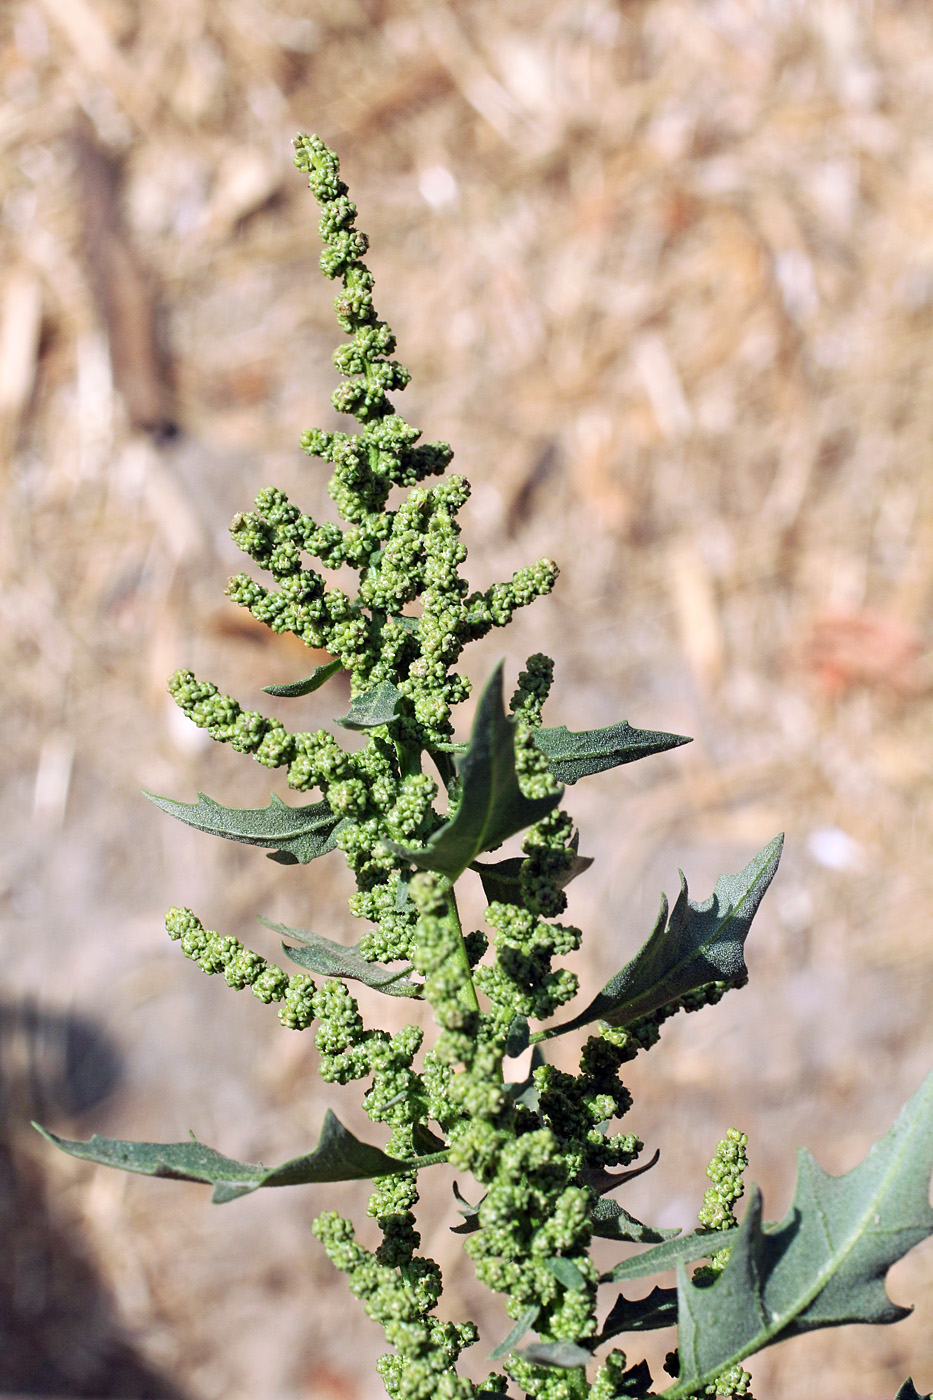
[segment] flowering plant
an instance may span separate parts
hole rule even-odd
[[[590,866],[564,802],[566,789],[586,777],[681,745],[685,738],[619,724],[578,733],[542,722],[554,665],[544,654],[530,656],[507,706],[500,665],[477,699],[469,742],[455,743],[451,711],[469,697],[470,681],[454,669],[465,647],[553,588],[558,567],[545,558],[482,591],[469,591],[457,515],[470,493],[466,480],[445,473],[453,454],[446,442],[423,444],[388,399],[410,376],[393,357],[395,337],[373,307],[373,277],[362,260],[367,248],[334,155],[317,137],[298,137],[295,157],[321,207],[322,272],[341,283],[334,310],[349,339],[333,356],[343,378],[332,403],[360,425],[356,433],[308,430],[301,446],[334,467],[329,490],[343,524],[314,521],[273,487],[260,492],[253,512],[235,517],[232,538],[273,583],[237,574],[227,594],[277,633],[290,632],[333,658],[300,683],[264,688],[283,700],[308,695],[345,670],[352,703],[337,725],[365,736],[363,747],[348,752],[329,731],[295,732],[182,670],[168,684],[183,713],[215,739],[287,773],[288,786],[318,801],[228,809],[200,793],[195,805],[151,797],[165,811],[199,830],[265,849],[276,862],[306,864],[339,849],[356,879],[350,910],[366,927],[354,946],[279,924],[290,973],[179,908],[169,909],[165,927],[190,960],[277,1007],[285,1028],[316,1028],[322,1078],[330,1082],[368,1081],[362,1101],[370,1119],[391,1129],[384,1147],[361,1141],[328,1110],[316,1148],[275,1168],[235,1161],[195,1140],[170,1144],[50,1139],[75,1156],[139,1173],[210,1183],[218,1203],[264,1188],[364,1178],[374,1181],[368,1209],[383,1234],[374,1252],[358,1244],[352,1223],[333,1211],[318,1216],[313,1230],[391,1347],[378,1367],[391,1400],[493,1400],[519,1394],[544,1400],[609,1400],[662,1394],[647,1365],[610,1343],[650,1329],[677,1328],[677,1345],[667,1358],[667,1398],[750,1395],[746,1357],[807,1330],[851,1322],[892,1322],[906,1314],[885,1293],[887,1268],[933,1230],[928,1188],[933,1157],[933,1074],[859,1166],[835,1179],[801,1151],[794,1200],[783,1222],[763,1223],[761,1196],[753,1186],[741,1225],[735,1214],[747,1163],[745,1135],[730,1129],[715,1150],[698,1227],[685,1233],[643,1225],[614,1198],[633,1177],[653,1167],[636,1134],[613,1130],[632,1105],[619,1070],[656,1044],[665,1019],[714,1003],[747,980],[743,942],[780,861],[781,836],[696,904],[684,879],[672,908],[665,898],[645,944],[585,1008],[565,1010],[577,995],[577,978],[558,961],[581,944],[581,931],[563,922],[567,885]],[[420,1172],[445,1164],[475,1180],[468,1197],[453,1183],[466,1249],[483,1284],[503,1295],[515,1327],[489,1354],[496,1367],[477,1383],[459,1372],[461,1354],[480,1340],[474,1323],[440,1320],[441,1268],[421,1252],[415,1214]],[[428,1049],[416,1024],[392,1033],[365,1025],[351,984],[429,1004],[438,1032]],[[489,930],[462,930],[456,893],[460,880],[480,879]],[[547,1041],[583,1031],[576,1074],[547,1063]],[[601,1274],[590,1256],[595,1237],[643,1248]],[[619,1287],[676,1267],[677,1283],[633,1300]],[[527,1077],[509,1082],[503,1065],[531,1049]],[[352,595],[324,576],[345,566],[359,575]],[[522,855],[496,859],[495,851],[520,832]],[[909,1380],[898,1397],[918,1397]]]

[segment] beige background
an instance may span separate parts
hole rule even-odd
[[[163,679],[186,664],[257,706],[261,685],[306,674],[304,651],[247,626],[221,591],[237,559],[224,527],[260,486],[275,480],[309,511],[327,511],[323,469],[296,448],[302,427],[331,423],[332,294],[317,272],[316,206],[289,162],[294,130],[315,129],[338,150],[372,248],[378,303],[415,378],[400,406],[431,437],[449,437],[475,492],[463,518],[476,587],[543,553],[563,564],[558,592],[470,655],[473,678],[543,647],[559,661],[549,720],[578,728],[621,719],[696,736],[688,749],[588,781],[570,795],[594,869],[572,889],[572,914],[589,936],[578,970],[590,993],[636,949],[681,865],[698,900],[780,829],[788,831],[784,864],[748,945],[752,984],[721,1006],[667,1027],[660,1048],[632,1073],[632,1125],[663,1157],[624,1203],[659,1223],[689,1225],[702,1198],[704,1162],[727,1125],[745,1128],[770,1218],[787,1208],[798,1142],[836,1171],[859,1160],[930,1066],[930,597],[933,589],[933,13],[921,0],[475,0],[417,5],[400,1],[12,0],[0,26],[0,431],[3,439],[0,667],[4,708],[0,1060],[6,1093],[0,1180],[0,1289],[15,1331],[0,1389],[134,1400],[178,1391],[192,1400],[376,1400],[379,1340],[308,1231],[323,1205],[360,1214],[366,1188],[338,1186],[264,1195],[215,1210],[201,1189],[95,1171],[50,1153],[24,1124],[37,1113],[60,1132],[179,1139],[188,1129],[230,1154],[276,1161],[314,1142],[326,1103],[354,1125],[353,1093],[315,1084],[312,1039],[281,1031],[271,1010],[204,979],[164,937],[161,913],[174,902],[275,956],[256,914],[351,938],[338,859],[291,871],[168,822],[138,794],[142,786],[190,801],[198,787],[234,805],[264,804],[269,775],[196,736],[171,711]],[[908,1323],[808,1337],[755,1360],[756,1393],[771,1400],[886,1400],[910,1371],[923,1392],[933,1386],[933,1254],[927,1245],[895,1270],[891,1292],[919,1306]],[[477,1288],[454,1235],[449,1173],[438,1169],[424,1240],[445,1266],[451,1316],[470,1309],[493,1345],[509,1324]],[[122,1084],[92,1111],[70,1114],[59,1081],[81,1061],[56,1018],[89,1016],[120,1051]],[[342,711],[340,684],[278,713],[301,728]]]

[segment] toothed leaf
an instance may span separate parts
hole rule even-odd
[[[521,792],[515,767],[514,722],[504,714],[502,695],[502,666],[500,662],[481,695],[468,748],[457,764],[462,787],[459,805],[453,817],[434,833],[424,850],[413,850],[392,844],[392,850],[421,869],[436,871],[454,880],[482,853],[499,847],[508,837],[538,821],[558,803],[561,795],[530,799]]]
[[[687,883],[681,872],[681,891],[668,920],[668,903],[664,898],[651,936],[633,960],[614,976],[583,1012],[568,1023],[545,1031],[544,1038],[601,1020],[613,1025],[628,1025],[694,990],[713,982],[739,983],[747,977],[743,949],[754,915],[776,871],[784,838],[780,834],[737,875],[720,877],[711,896],[699,906],[688,900]]]
[[[590,731],[570,732],[566,726],[535,729],[533,737],[537,746],[547,757],[552,774],[560,783],[573,784],[581,778],[692,742],[687,736],[634,729],[625,720],[614,725]]]
[[[637,1331],[646,1331],[676,1326],[678,1318],[678,1302],[676,1289],[655,1287],[647,1297],[635,1300],[627,1300],[621,1293],[607,1316],[598,1340],[600,1344],[615,1336]]]
[[[182,803],[147,792],[143,793],[159,808],[186,824],[206,833],[269,850],[271,858],[285,864],[305,864],[333,849],[336,844],[336,834],[341,821],[324,801],[293,809],[273,793],[268,807],[257,809],[226,808],[201,792],[195,805]]]
[[[274,1168],[239,1162],[218,1152],[193,1138],[186,1142],[164,1144],[106,1139],[95,1135],[89,1141],[69,1141],[35,1125],[49,1141],[76,1158],[145,1175],[212,1184],[214,1203],[223,1203],[261,1188],[321,1182],[366,1179],[399,1173],[430,1162],[420,1158],[404,1160],[391,1157],[378,1148],[357,1139],[328,1108],[325,1114],[321,1136],[317,1149]]]
[[[933,1234],[933,1213],[929,1201],[930,1174],[933,1169],[933,1071],[888,1131],[857,1167],[836,1178],[824,1172],[806,1149],[798,1152],[798,1177],[793,1201],[785,1220],[768,1230],[761,1226],[761,1194],[754,1188],[727,1266],[713,1285],[694,1286],[682,1263],[678,1269],[680,1378],[665,1394],[673,1399],[694,1394],[723,1369],[776,1342],[818,1328],[854,1323],[890,1323],[905,1317],[910,1311],[891,1302],[884,1285],[888,1269],[919,1242]]]

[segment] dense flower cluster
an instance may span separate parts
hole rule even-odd
[[[315,1233],[393,1349],[378,1365],[391,1400],[468,1400],[508,1396],[509,1378],[539,1400],[605,1400],[650,1394],[648,1367],[612,1350],[588,1380],[586,1362],[598,1343],[597,1272],[589,1253],[601,1196],[615,1184],[607,1169],[631,1165],[643,1148],[637,1135],[610,1131],[632,1104],[619,1069],[655,1042],[667,1016],[715,1001],[736,979],[692,988],[625,1026],[604,1024],[584,1043],[575,1075],[547,1064],[537,1044],[526,1080],[506,1082],[503,1064],[540,1037],[528,1024],[547,1020],[576,995],[578,978],[558,961],[580,947],[580,929],[557,921],[567,908],[566,884],[583,868],[574,823],[559,801],[563,790],[536,739],[554,672],[550,657],[531,655],[512,695],[505,753],[486,753],[485,765],[502,764],[488,799],[540,818],[512,822],[485,844],[481,833],[464,856],[431,857],[437,837],[456,828],[467,780],[455,761],[451,712],[471,691],[467,678],[455,670],[463,649],[553,587],[558,569],[546,558],[483,590],[471,590],[461,573],[466,557],[457,520],[470,486],[456,474],[431,487],[421,483],[444,473],[453,455],[446,442],[423,444],[388,399],[407,384],[408,372],[394,359],[395,337],[373,308],[373,277],[362,261],[367,246],[333,154],[315,137],[298,137],[295,157],[321,207],[322,271],[341,285],[333,306],[349,339],[333,356],[343,378],[332,403],[361,426],[355,434],[310,429],[302,438],[303,449],[333,466],[329,492],[343,523],[316,522],[270,486],[231,525],[237,546],[271,579],[271,587],[243,573],[229,580],[228,595],[271,628],[323,649],[349,674],[353,709],[340,723],[366,732],[364,747],[347,750],[328,731],[292,732],[280,720],[249,709],[185,669],[172,676],[168,689],[183,713],[210,735],[269,768],[284,769],[291,789],[321,794],[315,807],[356,878],[350,910],[368,925],[354,952],[365,965],[401,964],[404,992],[429,1002],[439,1035],[422,1056],[423,1030],[411,1024],[391,1032],[365,1026],[358,1001],[339,976],[290,975],[233,939],[207,930],[189,910],[169,910],[168,933],[202,969],[279,1006],[283,1024],[301,1030],[315,1022],[321,1076],[330,1083],[369,1082],[362,1102],[371,1119],[392,1129],[386,1151],[407,1165],[375,1181],[368,1209],[383,1237],[374,1251],[361,1246],[350,1223],[330,1211],[316,1220]],[[434,1314],[443,1288],[439,1265],[419,1254],[417,1173],[409,1164],[427,1152],[472,1175],[482,1196],[462,1228],[479,1280],[504,1296],[509,1315],[535,1328],[539,1350],[526,1356],[517,1349],[479,1386],[457,1374],[459,1355],[479,1337],[474,1324],[443,1322]],[[460,872],[510,834],[524,829],[520,858],[478,868],[487,887],[486,930],[462,930],[450,862]],[[728,1228],[741,1187],[745,1138],[731,1133],[717,1153],[701,1220],[712,1230]],[[746,1394],[746,1373],[736,1368],[716,1379],[717,1394]],[[325,575],[345,567],[359,576],[354,593],[343,590]],[[547,1348],[570,1344],[572,1358],[552,1360]],[[394,487],[407,493],[390,508]],[[422,770],[427,756],[438,779]]]

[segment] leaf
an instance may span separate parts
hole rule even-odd
[[[561,1256],[552,1256],[544,1260],[545,1266],[552,1274],[566,1289],[576,1292],[584,1291],[586,1287],[586,1280],[572,1260]]]
[[[76,1158],[145,1175],[213,1184],[213,1202],[223,1203],[261,1188],[320,1182],[366,1179],[395,1174],[433,1163],[435,1157],[404,1160],[391,1157],[378,1148],[358,1140],[328,1108],[325,1114],[320,1141],[315,1151],[293,1159],[274,1169],[261,1164],[239,1163],[192,1138],[186,1142],[166,1144],[112,1140],[95,1135],[88,1141],[66,1141],[34,1123],[38,1131],[49,1141]]]
[[[533,734],[534,742],[548,759],[552,774],[560,783],[573,784],[581,778],[692,742],[690,738],[673,734],[634,729],[625,720],[617,724],[596,730],[572,732],[564,726],[536,729]]]
[[[166,813],[199,830],[247,844],[270,848],[270,857],[284,864],[305,864],[333,849],[336,843],[336,834],[341,821],[324,801],[296,808],[290,807],[273,793],[267,808],[253,809],[226,808],[200,792],[196,804],[184,804],[144,791],[145,795]]]
[[[440,1152],[446,1152],[448,1145],[445,1141],[421,1123],[414,1123],[412,1129],[412,1138],[416,1151],[421,1155],[428,1155]]]
[[[504,1054],[508,1058],[518,1058],[528,1046],[530,1042],[530,1032],[527,1018],[520,1016],[515,1016],[510,1025],[506,1041]]]
[[[678,1264],[711,1257],[721,1249],[734,1243],[738,1236],[739,1226],[725,1230],[699,1230],[672,1238],[643,1253],[623,1261],[601,1277],[599,1283],[624,1282],[649,1276],[673,1268]]]
[[[295,948],[283,943],[283,949],[291,961],[306,971],[326,976],[360,981],[372,988],[394,996],[421,997],[423,988],[408,977],[411,970],[409,964],[397,970],[381,963],[366,961],[359,952],[359,944],[346,946],[304,929],[296,929],[260,917],[260,923],[286,937],[297,939],[304,946]]]
[[[540,1305],[531,1304],[521,1315],[507,1336],[490,1354],[490,1360],[497,1360],[514,1350],[518,1343],[537,1319],[540,1311]]]
[[[597,1201],[592,1213],[593,1234],[601,1238],[633,1243],[654,1244],[680,1234],[678,1229],[663,1229],[646,1226],[622,1208],[617,1202],[602,1198]]]
[[[682,1263],[678,1270],[681,1376],[667,1397],[687,1397],[707,1384],[719,1371],[774,1343],[817,1328],[854,1323],[890,1323],[905,1317],[910,1311],[890,1301],[884,1279],[890,1266],[933,1231],[929,1187],[933,1158],[933,1075],[932,1071],[889,1131],[854,1169],[836,1178],[824,1172],[807,1150],[798,1150],[798,1174],[794,1198],[787,1216],[778,1226],[763,1229],[761,1195],[755,1187],[727,1265],[717,1281],[708,1287],[694,1285]]]
[[[911,1378],[908,1378],[900,1388],[894,1400],[933,1400],[933,1396],[929,1394],[926,1396],[921,1396],[915,1387]]]
[[[538,821],[560,801],[560,794],[530,800],[521,793],[515,766],[514,722],[505,715],[502,697],[502,663],[498,665],[480,696],[469,746],[457,763],[461,784],[461,798],[454,816],[435,832],[424,849],[413,850],[390,843],[392,850],[420,868],[436,871],[454,880],[482,853],[496,848],[510,836]]]
[[[277,697],[289,698],[305,696],[317,690],[330,678],[343,668],[343,663],[339,660],[333,660],[323,665],[315,668],[307,679],[281,685],[269,685],[262,688],[264,692]]]
[[[599,1195],[603,1195],[623,1184],[640,1176],[651,1170],[660,1159],[660,1149],[656,1149],[651,1159],[637,1167],[620,1173],[610,1173],[602,1167],[583,1167],[580,1174],[581,1182],[594,1188]],[[679,1231],[661,1231],[662,1235],[679,1233]]]
[[[390,724],[398,717],[398,707],[402,698],[401,694],[391,682],[385,681],[352,701],[349,712],[343,717],[335,719],[335,723],[348,730],[361,731]]]
[[[494,902],[522,904],[520,877],[521,868],[526,858],[519,856],[491,864],[475,862],[469,867],[480,874],[485,896],[489,904]],[[563,888],[593,864],[593,858],[577,856],[568,871],[557,878],[558,887]]]
[[[567,1340],[556,1342],[534,1342],[518,1352],[525,1360],[534,1364],[564,1368],[569,1369],[587,1365],[593,1358],[593,1352]]]
[[[653,932],[636,957],[614,976],[581,1014],[569,1022],[541,1033],[543,1039],[601,1020],[615,1026],[630,1024],[692,991],[715,981],[740,982],[747,978],[743,949],[754,915],[776,871],[781,855],[783,835],[777,836],[737,875],[719,877],[713,894],[699,906],[688,900],[687,883],[681,871],[681,891],[668,920],[668,903],[664,896]]]
[[[607,1317],[597,1340],[600,1345],[614,1336],[637,1331],[655,1330],[677,1325],[678,1315],[677,1289],[655,1287],[647,1297],[635,1300],[627,1300],[620,1294]]]

